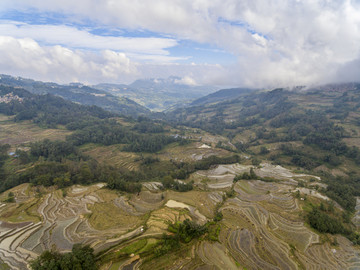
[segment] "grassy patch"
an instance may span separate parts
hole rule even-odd
[[[18,145],[23,143],[27,143],[41,140],[45,139],[56,140],[65,140],[66,136],[71,134],[72,132],[67,130],[59,129],[47,129],[41,128],[35,124],[34,124],[29,121],[24,121],[20,122],[4,122],[0,123],[1,128],[0,139],[0,143],[3,144]]]
[[[128,255],[137,253],[139,251],[144,248],[147,244],[147,239],[141,239],[141,240],[134,242],[127,246],[121,249],[119,252],[123,253],[128,254]]]
[[[133,242],[129,244],[117,251],[107,253],[100,258],[99,261],[103,264],[104,264],[111,261],[115,263],[112,265],[120,265],[123,260],[129,257],[129,255],[134,254],[138,254],[151,253],[153,252],[153,248],[156,246],[158,241],[154,239],[140,239],[140,240]]]
[[[218,241],[219,236],[221,228],[220,224],[215,224],[217,223],[210,225],[208,227],[208,234],[207,236],[209,240],[214,241]]]
[[[92,144],[86,144],[80,148],[85,152],[83,153],[92,157],[101,163],[105,163],[117,167],[128,168],[126,169],[133,170],[138,169],[139,163],[135,161],[138,157],[138,154],[126,152],[122,152],[122,145],[116,145],[104,146]]]
[[[113,263],[109,269],[110,270],[118,270],[119,268],[122,263],[123,262],[115,262],[117,263]]]
[[[125,212],[118,208],[111,202],[106,202],[102,203],[97,203],[89,207],[92,212],[89,217],[89,223],[96,229],[100,230],[104,230],[117,227],[118,228],[130,229],[139,225],[142,223],[142,219],[138,217],[129,215]]]
[[[7,221],[15,223],[22,222],[32,222],[36,223],[42,220],[37,212],[37,211],[40,201],[40,199],[36,198],[34,198],[24,203],[21,203],[17,205],[15,204],[8,209],[8,211],[1,216],[1,218]]]
[[[10,270],[11,269],[8,264],[4,263],[1,259],[0,262],[0,270]]]
[[[207,217],[209,218],[213,218],[216,206],[213,202],[209,197],[207,192],[201,191],[191,190],[193,191],[186,192],[182,192],[168,191],[167,196],[168,199],[170,199],[188,204],[188,205],[196,207],[199,211],[201,213]]]
[[[299,268],[300,269],[306,269],[305,265],[304,265],[298,257],[296,253],[296,247],[294,245],[290,244],[289,244],[290,248],[290,252],[293,257]]]
[[[172,265],[173,266],[175,262],[182,259],[186,257],[189,257],[190,249],[192,246],[192,242],[188,244],[186,244],[180,245],[179,248],[162,256],[156,257],[156,260],[152,257],[145,258],[142,265],[141,264],[141,268],[145,270],[164,269],[170,269]]]
[[[153,252],[154,248],[157,246],[159,241],[155,239],[151,239],[151,238],[147,240],[146,244],[142,249],[137,252],[140,254],[145,254]]]

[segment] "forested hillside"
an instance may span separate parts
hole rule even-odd
[[[6,102],[0,102],[0,113],[11,117],[13,122],[29,121],[43,128],[66,129],[73,132],[63,141],[40,140],[29,145],[29,151],[18,150],[16,154],[21,165],[34,164],[27,169],[22,169],[20,173],[2,172],[3,180],[0,184],[0,190],[4,190],[25,182],[29,182],[39,185],[56,185],[62,187],[77,183],[107,182],[110,174],[115,174],[117,179],[120,174],[110,167],[106,168],[82,153],[78,147],[90,143],[102,145],[122,145],[122,151],[155,153],[168,144],[178,142],[185,143],[184,139],[168,135],[164,123],[158,121],[156,122],[144,117],[134,118],[121,118],[122,124],[118,115],[95,106],[87,106],[76,104],[48,94],[44,95],[34,95],[25,90],[6,86],[0,86],[0,97],[7,97]],[[2,161],[6,160],[6,151],[10,146],[2,145],[3,152]],[[128,182],[134,181],[134,174]],[[129,186],[121,189],[130,190]],[[142,179],[136,179],[136,183],[143,180]]]
[[[360,107],[360,84],[346,84],[342,85],[331,85],[307,90],[293,91],[282,89],[277,89],[269,91],[255,91],[230,100],[224,101],[220,90],[218,101],[214,98],[207,104],[175,110],[167,115],[169,121],[175,121],[176,123],[202,129],[212,133],[226,136],[229,141],[219,142],[217,146],[236,152],[244,152],[261,160],[266,159],[276,164],[296,167],[300,169],[319,173],[325,177],[329,184],[327,194],[336,200],[347,209],[354,210],[355,206],[355,196],[359,196],[359,180],[357,175],[360,162],[360,151],[358,147]],[[338,169],[342,171],[341,175],[332,173]]]
[[[83,106],[50,94],[36,95],[22,88],[0,85],[0,211],[1,229],[7,232],[0,241],[0,247],[12,256],[0,255],[0,259],[14,269],[46,269],[52,265],[64,270],[75,265],[80,269],[88,267],[87,261],[91,261],[93,269],[126,269],[134,264],[143,269],[181,267],[191,269],[215,265],[220,269],[237,269],[242,267],[258,269],[356,268],[360,263],[357,259],[360,240],[359,228],[360,164],[359,136],[360,132],[360,84],[346,84],[320,87],[316,89],[299,89],[291,91],[286,89],[262,90],[237,89],[223,90],[192,103],[196,105],[165,113],[134,117],[121,115],[96,106]]]
[[[141,114],[150,113],[148,109],[125,97],[116,97],[104,91],[79,84],[61,85],[54,83],[48,83],[17,77],[17,78],[7,75],[0,75],[0,85],[16,87],[20,87],[34,94],[50,94],[56,96],[62,97],[63,99],[85,105],[95,105],[109,111],[126,115],[136,116]]]

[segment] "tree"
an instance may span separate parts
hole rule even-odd
[[[3,201],[11,203],[15,202],[15,197],[13,192],[9,192],[8,195],[8,197]]]
[[[253,168],[250,168],[250,179],[257,179],[258,178],[256,174],[255,173]]]
[[[253,159],[252,157],[252,165],[256,166],[260,165],[261,161],[261,160],[258,159],[254,157]]]
[[[21,165],[22,164],[26,164],[30,162],[30,159],[28,153],[25,151],[17,149],[15,153]]]
[[[270,151],[264,146],[263,145],[260,149],[260,154],[264,155],[269,153]]]
[[[64,269],[69,270],[97,270],[98,268],[95,262],[95,257],[93,253],[93,249],[88,246],[82,246],[79,244],[75,244],[72,249],[72,252],[64,254],[61,254],[55,251],[44,251],[38,258],[31,262],[30,266],[34,270],[60,270]]]
[[[343,225],[339,220],[332,217],[322,212],[315,208],[313,208],[313,209],[307,216],[309,224],[314,228],[320,232],[325,233],[337,234],[338,233],[345,233],[346,231]]]

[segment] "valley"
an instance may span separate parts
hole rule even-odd
[[[360,270],[360,0],[334,1],[195,0],[168,1],[94,0],[69,1],[23,0],[0,0],[0,270]]]
[[[46,264],[46,257],[65,258],[79,244],[92,249],[95,269],[111,270],[120,269],[356,269],[360,267],[359,205],[360,197],[358,182],[360,151],[358,145],[359,86],[354,84],[336,88],[310,89],[304,92],[289,91],[285,89],[244,91],[240,90],[222,91],[204,98],[190,106],[168,112],[161,117],[157,114],[135,117],[121,115],[92,106],[83,106],[49,95],[35,95],[18,88],[1,86],[1,95],[15,94],[23,99],[0,103],[0,176],[2,180],[0,184],[0,269],[37,269],[36,264]]]

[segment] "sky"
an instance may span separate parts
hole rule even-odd
[[[63,0],[59,1],[39,0],[0,0],[0,73],[59,83],[81,82],[86,84],[109,83],[130,83],[136,79],[149,78],[166,78],[170,76],[179,76],[181,82],[190,85],[210,85],[222,87],[234,86],[249,87],[277,87],[360,81],[360,0],[168,0]]]

